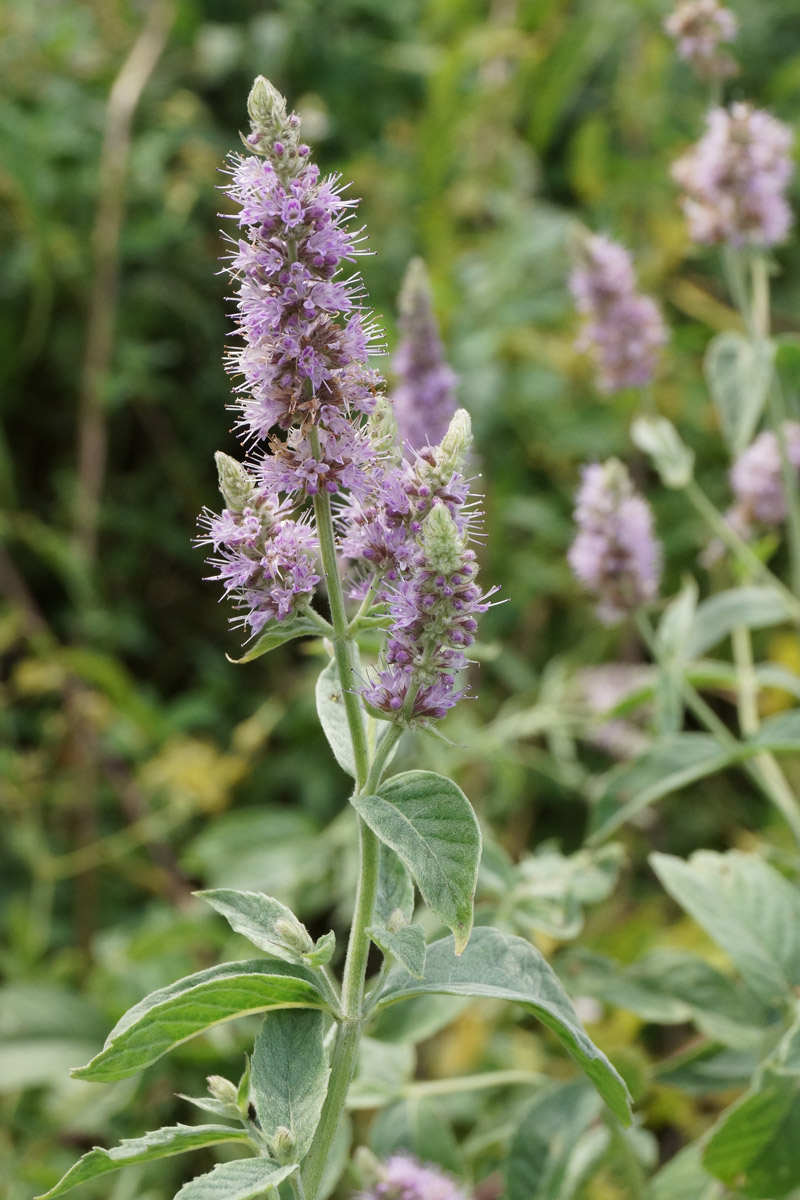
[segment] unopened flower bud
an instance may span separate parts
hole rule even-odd
[[[426,567],[436,574],[449,575],[455,572],[461,561],[464,551],[464,542],[458,531],[454,521],[445,505],[437,503],[423,522],[421,541]]]
[[[395,908],[389,916],[386,927],[389,932],[394,933],[406,926],[408,922],[401,908]]]
[[[455,412],[450,422],[448,429],[437,450],[437,458],[443,472],[449,474],[455,471],[462,471],[473,439],[470,415],[466,409],[461,408]]]
[[[207,1080],[209,1094],[216,1100],[225,1105],[233,1111],[238,1113],[238,1096],[236,1087],[230,1080],[218,1075],[210,1075]]]
[[[357,1148],[353,1157],[353,1165],[363,1186],[372,1187],[386,1178],[386,1170],[383,1164],[369,1148],[362,1145]]]
[[[286,103],[284,98],[272,84],[263,76],[258,75],[254,82],[246,104],[254,130],[268,134],[282,129],[286,121]]]
[[[284,1126],[279,1126],[268,1143],[269,1154],[275,1161],[281,1164],[286,1164],[296,1161],[297,1138],[295,1132]]]
[[[399,442],[399,435],[398,426],[393,407],[386,397],[379,397],[373,410],[369,415],[367,424],[371,441],[377,450],[387,456],[389,460],[396,465],[400,463],[402,457]]]
[[[217,468],[219,489],[225,501],[226,507],[232,512],[242,512],[252,499],[254,492],[253,482],[246,469],[241,463],[219,450],[215,455],[215,461]]]
[[[291,920],[287,918],[279,918],[275,923],[275,931],[285,946],[301,954],[307,954],[313,950],[313,941],[305,928],[300,922]]]

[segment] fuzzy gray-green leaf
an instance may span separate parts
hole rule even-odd
[[[283,1166],[264,1158],[243,1159],[221,1164],[208,1173],[198,1177],[183,1186],[173,1200],[260,1200],[269,1189],[275,1188],[298,1169],[295,1165]]]
[[[422,925],[410,924],[393,931],[383,926],[370,926],[367,931],[371,939],[385,954],[392,955],[415,978],[422,979],[424,975],[426,952],[426,936]]]
[[[324,1020],[321,1012],[301,1009],[285,1009],[267,1014],[257,1037],[251,1061],[251,1093],[262,1132],[269,1140],[281,1126],[287,1129],[295,1136],[296,1162],[303,1158],[311,1145],[327,1090],[329,1071],[323,1043]]]
[[[211,1125],[199,1126],[176,1125],[148,1133],[139,1138],[127,1139],[111,1149],[96,1147],[81,1158],[52,1189],[40,1196],[36,1200],[54,1200],[80,1184],[125,1167],[179,1154],[221,1142],[249,1142],[248,1134],[241,1128]]]
[[[468,799],[453,782],[432,772],[412,771],[389,778],[381,787],[378,794],[353,797],[352,804],[379,839],[395,851],[411,872],[428,906],[454,933],[456,954],[460,954],[468,942],[473,920],[473,901],[480,858],[481,840],[478,823]]]
[[[102,1081],[121,1079],[134,1074],[155,1061],[175,1046],[211,1027],[239,1016],[275,1008],[296,1007],[327,1008],[327,1003],[318,988],[311,972],[305,968],[262,959],[213,966],[152,993],[124,1015],[108,1036],[104,1049],[85,1066],[72,1071],[73,1077]]]
[[[409,997],[434,993],[510,1000],[520,1004],[535,1014],[542,1023],[552,1030],[592,1082],[613,1112],[625,1123],[630,1122],[629,1097],[626,1085],[604,1054],[593,1044],[583,1029],[573,1006],[556,975],[541,954],[529,943],[518,937],[506,936],[489,927],[478,927],[461,957],[454,956],[452,939],[447,938],[428,946],[425,978],[418,982],[402,968],[396,966],[389,974],[378,997],[378,1010]]]

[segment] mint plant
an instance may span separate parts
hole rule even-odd
[[[217,455],[223,511],[203,514],[201,540],[213,546],[210,564],[234,606],[234,622],[250,636],[241,662],[249,662],[293,637],[316,636],[331,648],[315,694],[321,723],[339,765],[353,778],[352,808],[360,839],[360,872],[341,981],[330,969],[336,946],[333,931],[315,940],[290,910],[269,895],[218,888],[200,895],[261,953],[249,960],[210,967],[149,995],[121,1018],[98,1055],[73,1075],[95,1081],[120,1080],[143,1070],[179,1044],[224,1021],[255,1013],[266,1013],[240,1080],[211,1076],[208,1096],[190,1100],[215,1122],[166,1128],[85,1155],[42,1200],[49,1200],[109,1171],[221,1142],[237,1143],[249,1155],[223,1163],[179,1189],[180,1200],[249,1200],[287,1185],[299,1200],[328,1195],[343,1167],[338,1134],[363,1035],[389,1008],[436,995],[512,1000],[543,1022],[573,1057],[620,1122],[630,1121],[629,1094],[620,1075],[585,1033],[572,1003],[543,955],[525,939],[487,926],[471,928],[482,835],[469,801],[453,781],[427,770],[389,774],[397,742],[407,729],[431,731],[464,694],[461,674],[490,596],[478,586],[473,541],[480,519],[464,471],[472,434],[467,413],[457,410],[437,445],[402,446],[377,372],[367,361],[379,333],[366,311],[360,278],[341,269],[363,251],[362,233],[349,223],[355,206],[336,177],[323,179],[299,136],[299,120],[268,81],[258,78],[249,97],[248,155],[232,157],[230,195],[239,207],[240,238],[232,241],[229,271],[237,292],[237,332],[243,342],[226,360],[236,383],[237,430],[249,453],[245,462]],[[423,925],[414,922],[415,890],[452,936],[427,943]],[[358,643],[371,644],[382,639],[374,666],[361,665]],[[374,976],[367,977],[371,947],[383,961]],[[392,1166],[375,1194],[391,1194]],[[327,607],[313,603],[324,580]]]

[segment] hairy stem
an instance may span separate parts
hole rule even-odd
[[[372,920],[378,884],[380,843],[374,833],[359,818],[360,869],[354,916],[349,939],[342,986],[342,1009],[344,1018],[338,1027],[332,1055],[329,1086],[313,1145],[303,1166],[303,1181],[307,1200],[315,1200],[346,1101],[347,1093],[354,1072],[362,1030],[364,989],[370,942],[366,931]],[[326,579],[331,616],[334,652],[354,754],[357,794],[369,793],[378,787],[392,751],[402,731],[396,726],[390,727],[379,744],[371,764],[362,710],[356,690],[355,663],[356,642],[348,624],[337,559],[330,499],[326,492],[319,492],[313,500],[323,571]],[[312,428],[309,438],[315,457],[320,454],[318,431]]]

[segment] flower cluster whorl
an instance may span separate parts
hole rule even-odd
[[[790,127],[764,111],[756,110],[749,103],[738,102],[728,108],[712,108],[706,119],[706,132],[696,144],[673,165],[672,176],[684,191],[680,202],[688,221],[690,236],[699,244],[728,243],[736,248],[747,245],[768,247],[784,242],[791,226],[792,216],[785,194],[793,172],[791,153],[793,135]]]
[[[362,693],[367,704],[387,716],[399,716],[407,722],[441,719],[464,694],[464,689],[457,689],[456,674],[467,665],[466,650],[473,644],[478,615],[487,610],[489,593],[483,594],[475,581],[477,570],[474,552],[468,548],[445,504],[437,502],[423,521],[416,553],[406,574],[387,590],[389,626],[386,648],[375,674]]]
[[[577,534],[568,553],[568,562],[577,579],[599,599],[598,615],[606,624],[614,623],[639,606],[654,599],[658,593],[661,565],[661,547],[654,537],[652,515],[649,504],[635,491],[625,466],[615,458],[603,464],[594,464],[584,467],[575,510]]]
[[[664,29],[676,42],[679,57],[691,63],[699,75],[706,78],[725,78],[737,73],[737,64],[726,54],[719,51],[720,44],[734,41],[738,32],[738,22],[733,12],[719,4],[718,0],[680,0],[674,11],[664,20]]]
[[[253,634],[258,634],[268,621],[283,621],[307,605],[321,577],[316,571],[317,543],[315,532],[308,523],[290,519],[287,506],[254,497],[252,504],[224,509],[221,514],[205,513],[200,517],[206,533],[199,540],[212,544],[215,554],[207,561],[217,572],[208,578],[222,582],[226,594],[233,598],[241,615],[235,620]]]
[[[738,456],[731,469],[730,481],[736,501],[725,517],[742,537],[748,537],[756,524],[772,527],[780,525],[789,514],[782,476],[780,444],[775,433],[769,430],[763,432]],[[786,420],[782,427],[787,459],[791,468],[800,476],[800,423]]]
[[[381,1176],[368,1191],[362,1192],[359,1200],[467,1200],[466,1194],[453,1179],[433,1164],[422,1165],[412,1158],[405,1155],[397,1154],[390,1157],[380,1168]]]
[[[602,235],[590,235],[582,239],[579,249],[579,261],[570,275],[569,285],[577,310],[585,320],[576,348],[591,352],[598,369],[598,384],[603,392],[613,393],[632,386],[644,386],[653,380],[657,364],[657,352],[667,339],[666,329],[658,307],[652,299],[638,291],[631,257],[624,247]]]
[[[409,451],[438,443],[446,433],[450,421],[457,408],[455,393],[456,376],[446,362],[433,308],[430,284],[424,262],[417,257],[409,263],[400,294],[400,313],[398,323],[402,337],[393,361],[396,383],[392,396],[400,440],[408,457]]]

